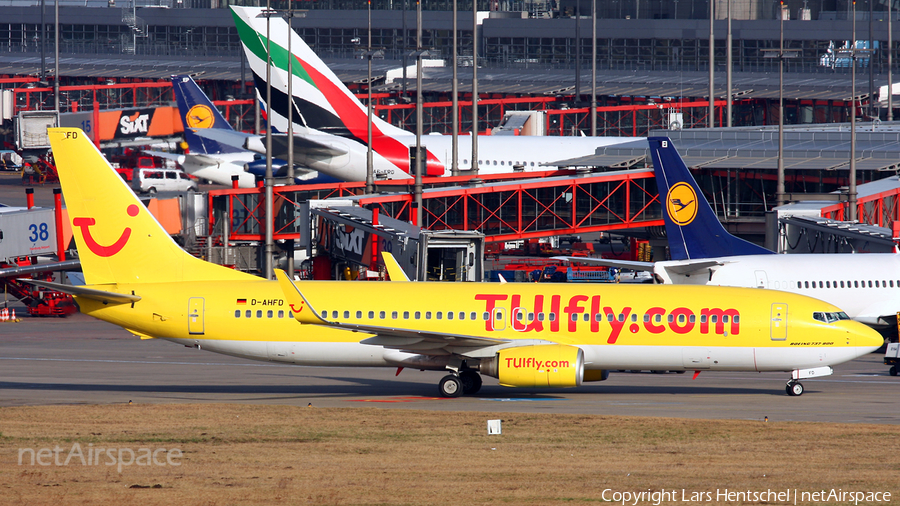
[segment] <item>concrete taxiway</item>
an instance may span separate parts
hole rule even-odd
[[[694,381],[691,374],[612,373],[609,380],[572,389],[513,389],[500,386],[489,377],[478,395],[453,399],[436,398],[440,373],[406,369],[397,377],[394,369],[302,367],[250,361],[183,347],[163,340],[140,340],[119,328],[78,313],[66,319],[25,318],[22,323],[0,323],[0,406],[128,403],[245,403],[329,407],[370,407],[460,411],[546,412],[709,419],[744,419],[778,421],[807,421],[900,424],[900,410],[896,410],[896,396],[900,388],[900,378],[889,376],[879,353],[839,366],[833,376],[804,382],[807,391],[800,397],[788,397],[784,391],[787,373],[704,372]]]

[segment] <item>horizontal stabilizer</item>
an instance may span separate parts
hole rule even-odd
[[[654,262],[649,262],[631,261],[597,258],[587,257],[557,256],[550,259],[572,262],[575,263],[580,263],[627,269],[638,271],[645,271],[652,272],[654,268]]]
[[[66,285],[53,282],[29,279],[17,279],[21,282],[38,286],[61,292],[102,302],[118,304],[128,304],[142,300],[140,296],[128,294],[123,294],[88,288],[81,286]]]
[[[211,140],[240,149],[246,149],[245,144],[249,138],[258,138],[258,135],[231,130],[204,128],[191,128],[190,130],[198,136],[207,139]]]
[[[35,273],[68,270],[81,268],[81,261],[76,259],[59,262],[12,267],[0,269],[0,278],[26,275]]]

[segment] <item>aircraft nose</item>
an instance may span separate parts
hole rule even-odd
[[[870,353],[881,347],[884,343],[884,339],[882,335],[870,327],[862,323],[854,322],[856,329],[852,332],[854,335],[854,341],[860,349],[860,355]]]

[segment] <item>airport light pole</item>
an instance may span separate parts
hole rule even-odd
[[[727,21],[726,44],[726,126],[730,128],[732,124],[733,94],[732,96],[732,31],[731,0],[726,0],[726,15]]]
[[[799,56],[799,51],[784,51],[784,4],[783,0],[780,3],[779,17],[780,19],[780,42],[778,50],[773,50],[763,49],[764,58],[778,58],[779,70],[779,94],[778,139],[777,174],[776,195],[776,206],[784,205],[785,201],[785,178],[783,152],[784,123],[783,88],[783,74],[784,60],[787,58],[794,58]]]
[[[264,178],[265,190],[265,248],[264,269],[265,279],[273,279],[274,230],[273,215],[273,194],[272,143],[272,128],[271,124],[273,111],[271,105],[271,70],[272,62],[270,49],[271,39],[271,17],[275,12],[270,5],[270,0],[266,1],[266,10],[259,15],[266,16],[266,103],[269,110],[266,123],[266,169]]]
[[[452,19],[452,30],[453,34],[452,39],[452,64],[453,68],[452,73],[452,87],[451,91],[452,105],[451,119],[452,123],[451,131],[452,139],[451,172],[452,176],[459,176],[458,155],[458,53],[458,11],[457,0],[453,0]]]
[[[715,112],[714,99],[714,19],[714,2],[710,0],[709,5],[709,88],[709,102],[708,113],[709,117],[708,122],[709,127],[712,128],[715,126],[714,116]]]
[[[371,0],[367,0],[368,37],[366,59],[367,57],[367,156],[366,183],[365,190],[366,194],[370,194],[374,193],[374,171],[372,141],[373,110],[372,101],[372,33],[371,10]]]
[[[423,123],[422,71],[422,57],[428,53],[422,50],[422,9],[421,0],[417,0],[417,16],[416,57],[416,129],[414,197],[416,216],[416,226],[422,227],[422,197],[423,151],[422,147]]]
[[[54,91],[54,99],[55,109],[58,113],[60,109],[60,84],[59,61],[59,48],[60,40],[59,17],[59,0],[55,0],[55,46]],[[99,125],[95,125],[95,129],[99,127]]]
[[[592,0],[592,62],[591,66],[592,72],[591,101],[591,136],[597,136],[597,110],[596,89],[597,69],[596,65],[597,55],[597,16],[596,14],[597,8],[596,4],[597,0]]]
[[[472,86],[472,137],[471,142],[472,150],[471,173],[477,175],[479,170],[478,163],[478,83],[477,79],[478,57],[478,38],[477,33],[478,19],[477,0],[473,0],[473,23],[472,27],[473,43],[473,63]]]
[[[888,18],[887,22],[888,34],[888,73],[887,77],[888,81],[887,112],[887,121],[893,121],[892,100],[893,91],[892,88],[892,55],[893,51],[892,42],[892,1],[888,1]]]
[[[858,59],[857,55],[860,53],[871,55],[873,51],[871,48],[861,49],[857,48],[856,35],[856,1],[852,1],[852,34],[851,47],[847,49],[838,51],[837,53],[848,55],[851,68],[851,102],[850,120],[851,125],[850,132],[849,182],[848,187],[848,206],[847,221],[857,221],[857,196],[856,173],[856,104],[857,100],[856,91],[856,68]]]

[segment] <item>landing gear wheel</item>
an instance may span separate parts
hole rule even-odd
[[[463,387],[463,394],[469,395],[477,393],[480,389],[482,385],[482,379],[477,372],[470,370],[467,370],[460,372],[459,377]]]
[[[804,388],[802,384],[798,382],[792,381],[788,382],[785,388],[787,394],[791,396],[799,396],[803,394]]]
[[[463,392],[463,385],[458,376],[450,374],[442,378],[439,384],[439,390],[442,397],[459,397]]]
[[[897,376],[898,374],[897,366],[895,365],[890,367],[889,372],[890,376]]]

